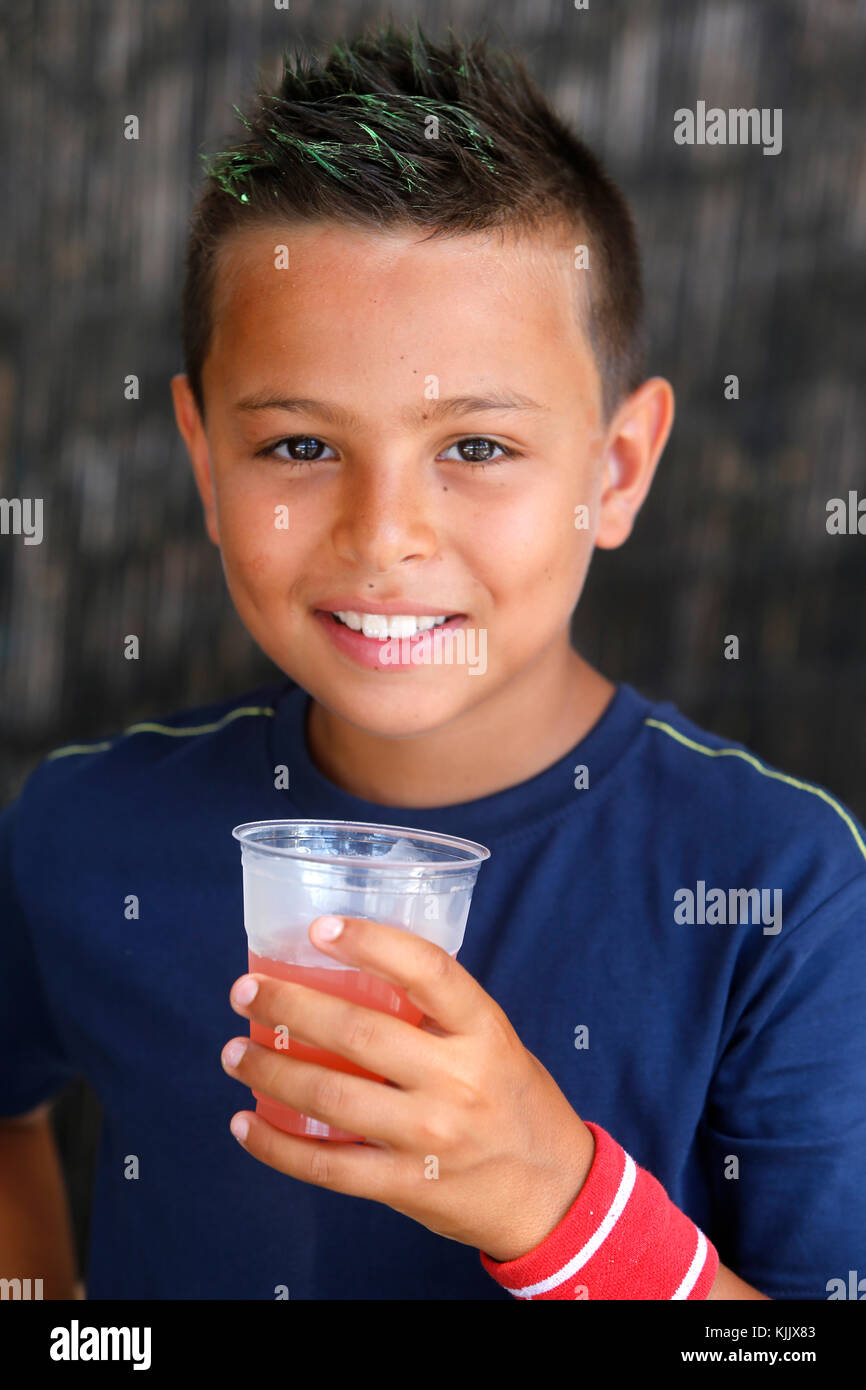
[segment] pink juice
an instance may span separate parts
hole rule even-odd
[[[301,966],[258,956],[249,950],[249,971],[266,974],[282,980],[298,983],[398,1017],[415,1025],[421,1022],[424,1013],[411,1003],[403,990],[378,976],[359,970]],[[253,1090],[257,1101],[256,1113],[280,1130],[290,1134],[344,1141],[358,1141],[362,1136],[341,1130],[303,1114]],[[276,1049],[277,1036],[272,1028],[250,1020],[250,1036],[253,1041],[300,1059],[311,1061],[344,1072],[379,1081],[385,1080],[349,1060],[319,1047],[306,1044],[289,1035],[285,1046],[285,1034],[279,1039],[283,1045]]]

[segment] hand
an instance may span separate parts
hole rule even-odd
[[[363,1144],[286,1135],[250,1110],[232,1118],[232,1131],[251,1155],[286,1175],[329,1189],[381,1202],[443,1236],[478,1248],[498,1262],[520,1257],[544,1240],[569,1209],[587,1177],[594,1153],[593,1137],[543,1065],[522,1044],[502,1009],[445,950],[400,928],[364,919],[343,917],[344,929],[337,941],[320,941],[312,924],[309,938],[322,953],[393,982],[424,1015],[420,1026],[299,984],[259,974],[242,976],[233,986],[231,1001],[236,1013],[269,1027],[286,1025],[292,1037],[342,1056],[387,1080],[378,1081],[339,1072],[237,1037],[222,1052],[225,1070],[245,1085],[314,1118],[366,1138]],[[236,1042],[246,1049],[234,1065],[227,1065],[226,1052]],[[258,985],[251,1003],[241,1003],[244,983]],[[242,1120],[249,1125],[244,1138],[234,1126]]]

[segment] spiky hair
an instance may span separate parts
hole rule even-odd
[[[182,304],[182,332],[185,367],[200,414],[205,415],[201,376],[212,333],[214,282],[218,249],[231,232],[262,223],[327,220],[379,228],[406,222],[442,236],[495,228],[538,232],[554,222],[569,226],[590,251],[587,291],[575,298],[586,306],[585,326],[600,369],[605,420],[643,378],[645,354],[640,256],[632,218],[623,197],[592,152],[559,120],[516,56],[489,49],[486,36],[464,44],[451,33],[441,46],[430,41],[417,24],[407,31],[390,21],[346,43],[334,43],[324,61],[297,53],[283,56],[283,71],[276,91],[259,93],[248,115],[235,108],[247,138],[213,156],[204,156],[206,182],[191,219]]]

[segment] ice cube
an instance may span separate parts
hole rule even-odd
[[[404,838],[398,838],[389,849],[385,855],[377,856],[377,860],[387,858],[403,862],[409,862],[430,863],[430,857],[426,851],[419,849],[408,840]]]

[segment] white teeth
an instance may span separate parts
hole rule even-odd
[[[361,631],[365,637],[378,639],[383,641],[391,638],[410,637],[445,622],[448,615],[431,616],[366,614],[352,611],[336,612],[335,616],[342,620],[352,630]]]

